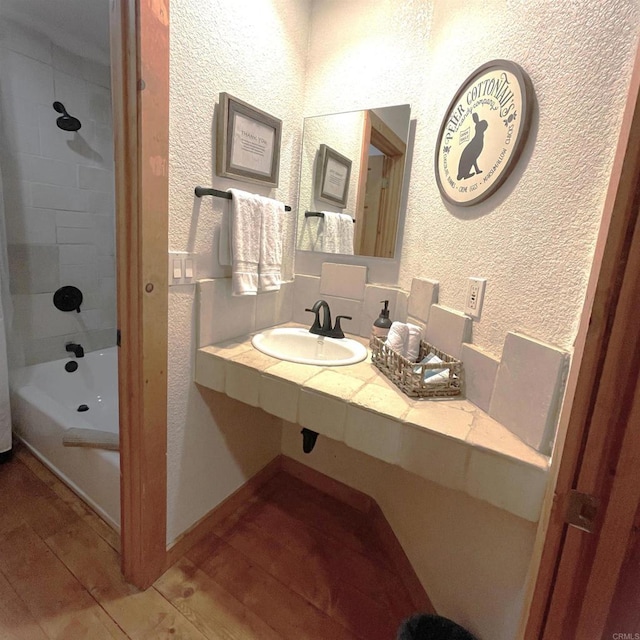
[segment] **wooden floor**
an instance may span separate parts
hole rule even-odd
[[[221,522],[208,537],[185,554],[146,591],[140,591],[124,582],[119,571],[118,536],[71,492],[23,448],[18,448],[12,461],[0,466],[0,639],[5,640],[100,640],[104,638],[161,640],[210,639],[230,640],[311,639],[334,640],[347,639],[392,640],[402,619],[413,612],[412,601],[362,513],[282,472],[275,476],[243,507]]]

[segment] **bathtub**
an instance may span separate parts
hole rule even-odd
[[[79,495],[115,529],[120,529],[120,469],[118,452],[82,447],[67,447],[62,444],[64,430],[73,427],[118,432],[117,351],[117,346],[105,350],[88,353],[82,359],[68,358],[30,366],[12,371],[10,380],[13,429],[19,439],[49,468]],[[75,372],[67,372],[64,365],[73,360],[79,364]],[[82,413],[77,410],[80,405],[87,405],[90,409]]]

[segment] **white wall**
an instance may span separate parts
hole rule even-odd
[[[472,342],[499,356],[507,330],[518,330],[570,350],[576,334],[638,35],[640,5],[634,0],[597,3],[505,0],[428,2],[383,0],[377,2],[325,0],[314,3],[305,109],[305,115],[408,102],[416,127],[399,284],[408,290],[412,277],[432,277],[440,282],[440,303],[462,310],[468,276],[488,278],[482,319],[474,323]],[[468,209],[443,204],[434,176],[434,151],[440,124],[450,100],[467,76],[482,64],[497,57],[517,61],[531,76],[538,103],[527,146],[513,174],[492,198]]]
[[[192,192],[195,185],[210,186],[223,190],[234,187],[274,197],[293,207],[286,231],[287,238],[283,274],[285,280],[292,280],[304,78],[308,33],[309,2],[280,0],[184,0],[171,5],[170,132],[170,193],[169,248],[174,251],[193,251],[197,253],[198,278],[217,278],[231,275],[228,269],[217,265],[218,232],[224,200],[208,197],[196,202]],[[267,414],[195,385],[193,378],[193,361],[196,345],[195,320],[195,286],[171,287],[169,297],[169,346],[168,509],[167,542],[172,541],[279,453],[281,422]],[[215,176],[215,117],[219,93],[224,91],[283,121],[279,188],[271,189]]]
[[[107,64],[76,56],[41,34],[0,17],[0,160],[3,176],[11,290],[15,309],[14,335],[10,341],[12,364],[32,363],[67,357],[64,346],[67,341],[81,342],[87,351],[115,345],[115,266],[113,144],[110,93],[110,76]],[[83,291],[84,299],[81,314],[60,312],[52,303],[53,292],[61,285],[75,285]],[[71,115],[80,118],[83,127],[76,133],[65,132],[56,126],[57,112],[51,107],[55,99],[61,101]]]

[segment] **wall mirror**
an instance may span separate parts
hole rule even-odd
[[[353,244],[353,255],[387,258],[394,258],[401,211],[405,167],[410,119],[410,106],[406,104],[386,107],[304,118],[299,201],[297,249],[301,251],[350,254]],[[353,221],[353,240],[349,239],[349,249],[345,249],[345,242],[334,242],[328,235],[341,227],[324,221],[326,212],[347,214]],[[334,188],[341,196],[333,199],[319,197],[326,188]],[[327,148],[334,156],[329,155],[329,167],[333,166],[332,172],[327,170]],[[349,172],[343,168],[349,164]],[[347,219],[342,215],[342,224]]]

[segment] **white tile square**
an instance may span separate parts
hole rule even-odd
[[[348,298],[360,301],[364,299],[365,288],[367,276],[367,267],[354,265],[346,265],[334,263],[322,263],[320,283],[320,294],[328,296],[335,296],[344,298]]]
[[[43,209],[39,209],[36,211],[44,211],[51,212],[53,218],[55,219],[56,227],[71,227],[75,229],[90,229],[96,226],[96,217],[91,213],[82,212],[78,213],[74,211],[58,211]]]
[[[539,519],[548,477],[547,470],[525,464],[481,450],[472,450],[467,475],[465,490],[469,495],[485,501],[531,522],[537,522]]]
[[[439,285],[438,281],[427,279],[413,278],[410,292],[408,300],[408,307],[407,311],[409,315],[421,321],[426,324],[429,320],[430,310],[432,305],[438,303],[438,295]]]
[[[518,333],[509,332],[506,338],[490,405],[489,414],[529,445],[546,455],[550,454],[555,432],[560,404],[563,393],[569,357],[565,351]]]
[[[91,228],[83,228],[57,227],[56,237],[58,244],[95,244],[97,239],[96,230]],[[101,241],[99,244],[100,247],[104,246]]]
[[[425,334],[425,340],[440,350],[458,359],[461,357],[462,342],[470,342],[472,322],[470,318],[461,312],[436,304],[431,308]]]
[[[341,441],[345,440],[346,403],[340,399],[333,399],[327,396],[316,393],[308,389],[303,388],[300,392],[298,410],[298,422],[302,426],[322,434],[330,438]]]
[[[233,362],[225,362],[225,393],[229,396],[235,399],[255,407],[259,407],[260,372],[255,369]]]
[[[4,47],[12,51],[43,62],[47,64],[51,64],[52,57],[51,52],[51,41],[41,33],[37,33],[15,22],[5,19],[0,25],[0,44]]]
[[[483,410],[488,413],[498,367],[499,360],[473,344],[463,343],[461,359],[463,363],[464,385],[466,398]]]
[[[471,448],[461,442],[434,434],[425,429],[404,425],[402,429],[402,436],[399,460],[399,465],[405,469],[437,484],[456,490],[464,490],[466,473]]]
[[[69,211],[88,211],[88,198],[86,192],[72,187],[65,187],[35,183],[32,183],[31,190],[32,206],[36,208],[42,208]]]
[[[300,393],[300,387],[299,385],[266,375],[262,375],[260,380],[259,401],[260,407],[266,412],[293,423],[297,423],[298,419],[298,401]]]
[[[86,211],[104,215],[113,215],[115,210],[114,192],[84,191],[87,198],[87,207]]]
[[[79,165],[78,168],[78,184],[80,189],[112,193],[115,187],[114,182],[114,173],[110,171],[103,169]]]
[[[312,325],[313,315],[305,311],[306,308],[311,308],[316,301],[320,298],[320,278],[315,276],[296,275],[294,282],[293,320],[300,323]]]
[[[402,427],[401,423],[350,404],[347,408],[347,414],[345,434],[345,443],[353,448],[392,464],[398,464]]]
[[[72,187],[78,187],[77,173],[77,169],[76,165],[66,162],[62,162],[29,154],[20,153],[18,156],[18,166],[23,178],[32,182],[54,185]]]
[[[255,330],[256,296],[231,296],[231,278],[218,278],[220,279],[202,280],[197,283],[198,348],[248,334]]]
[[[222,393],[225,391],[225,361],[221,358],[203,352],[198,350],[196,354],[194,376],[194,381],[201,385]]]
[[[13,244],[56,244],[56,211],[41,209],[24,208],[22,216],[6,215],[7,242]]]
[[[54,292],[59,286],[59,253],[57,245],[36,245],[20,244],[20,245],[7,245],[8,259],[11,275],[10,282],[11,293],[20,294]]]
[[[94,245],[90,244],[65,244],[63,245],[59,245],[60,263],[62,265],[89,265],[96,262],[96,249]]]
[[[292,281],[288,283],[283,283],[278,291],[265,292],[257,294],[256,307],[256,322],[255,329],[258,330],[292,321],[293,308],[294,286]]]

